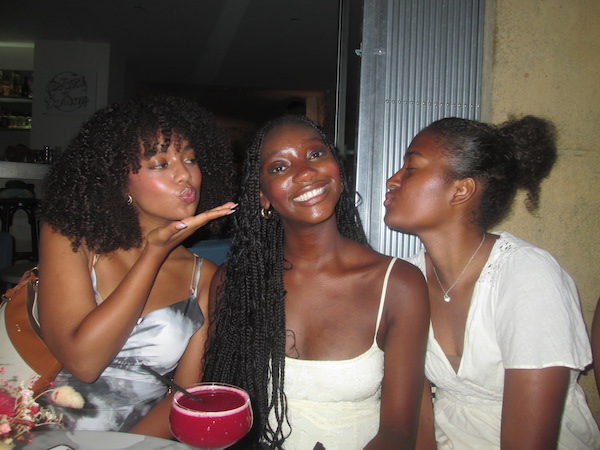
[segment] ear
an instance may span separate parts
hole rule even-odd
[[[270,202],[263,193],[261,189],[259,192],[259,198],[261,207],[267,210],[270,208]]]
[[[478,186],[476,180],[472,178],[463,178],[455,181],[456,185],[455,191],[450,201],[450,205],[459,205],[468,202],[476,196],[478,190],[477,188]]]

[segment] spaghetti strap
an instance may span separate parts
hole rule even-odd
[[[390,273],[395,262],[398,258],[397,257],[393,257],[390,262],[386,271],[383,283],[381,296],[380,298],[379,307],[375,332],[374,339],[374,344],[376,344],[377,335],[379,328],[386,296],[387,291],[387,287]]]
[[[197,254],[193,254],[195,258],[194,261],[192,277],[190,287],[190,292],[193,296],[197,297],[197,288],[200,277],[203,259],[201,259]]]

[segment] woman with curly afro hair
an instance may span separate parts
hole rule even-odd
[[[164,385],[141,367],[145,365],[168,377],[172,372],[177,384],[190,385],[201,378],[201,362],[207,331],[206,319],[209,285],[217,266],[190,253],[181,243],[200,227],[235,211],[235,204],[219,198],[226,193],[232,167],[228,146],[210,113],[190,100],[172,97],[138,98],[99,110],[84,125],[65,152],[51,168],[46,180],[42,227],[40,231],[39,290],[39,314],[44,340],[63,366],[55,384],[72,386],[85,397],[83,410],[62,410],[70,429],[121,431],[169,437],[168,420],[170,398]],[[199,205],[202,213],[196,215]]]
[[[322,448],[329,450],[388,449],[412,448],[415,442],[429,316],[426,287],[422,274],[412,265],[376,252],[368,246],[355,203],[355,195],[349,188],[336,150],[316,124],[304,117],[289,115],[268,123],[257,135],[245,159],[243,181],[229,259],[213,280],[209,308],[215,314],[209,332],[210,345],[206,355],[205,380],[217,380],[242,386],[249,392],[255,409],[255,426],[240,448],[246,449],[259,444],[264,448],[288,450]]]
[[[557,156],[555,129],[550,121],[532,116],[510,120],[498,126],[460,118],[441,119],[424,128],[412,141],[405,154],[403,167],[387,181],[385,222],[390,228],[419,236],[425,248],[409,260],[423,271],[428,283],[431,323],[425,368],[426,376],[419,431],[419,449],[600,449],[600,434],[577,381],[578,375],[591,361],[590,346],[574,281],[549,253],[506,232],[489,232],[510,212],[517,190],[522,189],[527,193],[526,207],[532,212],[538,207],[541,181],[550,173]],[[436,386],[433,408],[429,381]]]

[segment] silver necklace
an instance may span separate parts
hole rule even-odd
[[[485,232],[479,245],[457,278],[451,286],[446,290],[443,286],[437,273],[435,266],[432,261],[432,266],[434,273],[439,285],[443,292],[443,300],[447,303],[451,301],[449,293],[457,283],[463,275],[480,249],[484,242],[486,235]]]

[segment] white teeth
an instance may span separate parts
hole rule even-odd
[[[316,196],[321,194],[325,191],[325,187],[323,185],[323,187],[312,190],[301,195],[293,199],[293,201],[297,202],[301,202],[306,201]]]

